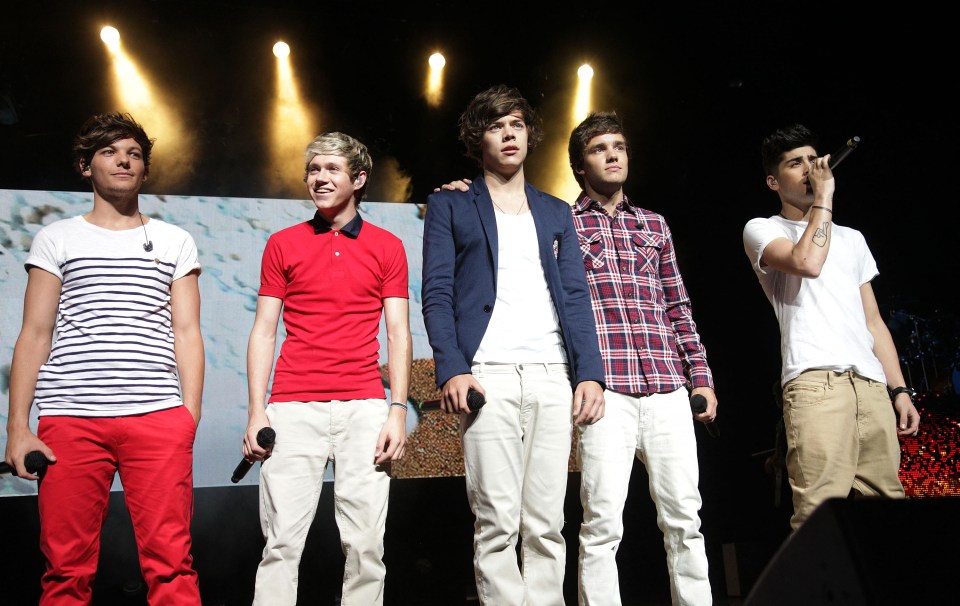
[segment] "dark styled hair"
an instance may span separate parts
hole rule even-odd
[[[762,164],[764,171],[764,176],[769,175],[777,176],[778,166],[786,152],[805,146],[809,146],[816,149],[818,141],[817,135],[801,124],[795,124],[790,126],[781,128],[764,138],[761,147]]]
[[[82,126],[73,143],[74,169],[83,175],[81,166],[89,166],[95,153],[99,150],[121,139],[132,138],[139,144],[142,150],[145,169],[149,171],[152,148],[155,140],[149,138],[141,125],[134,120],[129,113],[104,113],[91,116]]]
[[[476,160],[482,165],[481,144],[484,132],[490,124],[502,117],[518,111],[522,116],[527,128],[527,140],[528,154],[532,152],[543,139],[542,123],[539,115],[517,89],[502,84],[493,86],[475,95],[459,118],[459,139],[464,143],[466,150],[465,155]]]
[[[569,160],[574,176],[581,188],[585,187],[584,177],[576,171],[583,170],[585,149],[590,140],[597,136],[605,134],[616,134],[623,135],[628,157],[630,153],[629,143],[626,138],[621,120],[615,112],[592,112],[572,131],[569,141],[568,148]]]

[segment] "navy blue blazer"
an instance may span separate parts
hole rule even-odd
[[[429,195],[423,234],[422,309],[429,342],[433,350],[438,388],[455,375],[470,373],[473,359],[489,323],[496,300],[498,243],[497,225],[492,199],[481,175],[472,181],[469,192],[443,190]],[[526,182],[525,190],[536,229],[541,263],[558,318],[574,383],[593,380],[605,387],[605,379],[583,260],[569,205],[558,198],[542,192]]]

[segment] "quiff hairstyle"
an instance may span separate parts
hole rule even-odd
[[[761,146],[761,154],[764,176],[773,175],[777,178],[779,165],[785,153],[801,147],[809,146],[816,150],[818,142],[818,136],[801,124],[796,124],[778,129],[763,139]]]

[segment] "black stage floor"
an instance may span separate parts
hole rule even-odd
[[[783,604],[883,604],[909,597],[941,597],[957,564],[959,498],[927,498],[876,502],[842,501],[820,508],[799,533],[788,536],[785,514],[755,517],[753,526],[724,524],[713,515],[703,516],[715,605],[720,606]],[[472,575],[472,517],[466,501],[463,477],[393,480],[386,541],[387,582],[385,603],[389,606],[469,606],[477,604]],[[249,606],[262,545],[257,512],[257,486],[197,488],[194,523],[194,554],[205,606]],[[624,606],[670,605],[670,598],[662,540],[646,488],[641,465],[635,468],[625,520],[625,537],[618,556]],[[0,514],[6,525],[0,555],[0,602],[5,606],[37,605],[43,562],[37,546],[38,524],[35,496],[0,497]],[[145,601],[130,524],[120,492],[114,492],[103,536],[100,569],[95,587],[94,605],[144,605]],[[332,490],[324,490],[302,562],[299,605],[320,606],[337,605],[343,558],[333,517]],[[567,576],[563,587],[567,604],[576,605],[577,533],[580,520],[579,474],[570,473],[566,501]]]
[[[469,510],[462,477],[393,480],[385,543],[387,571],[386,604],[398,606],[453,606],[478,604],[472,579],[472,515]],[[199,573],[204,605],[209,606],[250,605],[255,574],[263,543],[258,522],[256,486],[197,488],[193,529],[195,565]],[[0,509],[6,528],[0,559],[0,603],[8,606],[37,605],[43,562],[37,546],[39,524],[35,496],[0,497]],[[620,553],[623,604],[641,606],[670,603],[662,538],[656,526],[654,509],[643,505],[645,490],[634,499],[644,506],[631,505],[625,518],[626,534]],[[120,491],[111,495],[110,511],[103,535],[100,567],[95,586],[94,605],[146,605],[137,562],[133,534]],[[343,559],[333,515],[332,489],[323,491],[301,568],[298,604],[322,606],[338,604]],[[568,521],[564,530],[568,548],[568,566],[564,590],[568,604],[576,604],[577,533],[580,517],[578,494],[579,475],[571,472],[566,503]],[[741,604],[740,596],[727,596],[721,545],[715,544],[707,536],[716,604]],[[744,567],[741,588],[747,588],[779,541],[772,536],[770,546],[750,545],[746,554],[757,561]]]

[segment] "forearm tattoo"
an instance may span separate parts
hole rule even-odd
[[[826,247],[829,236],[830,221],[824,221],[821,226],[817,228],[813,236],[813,244],[819,247]]]

